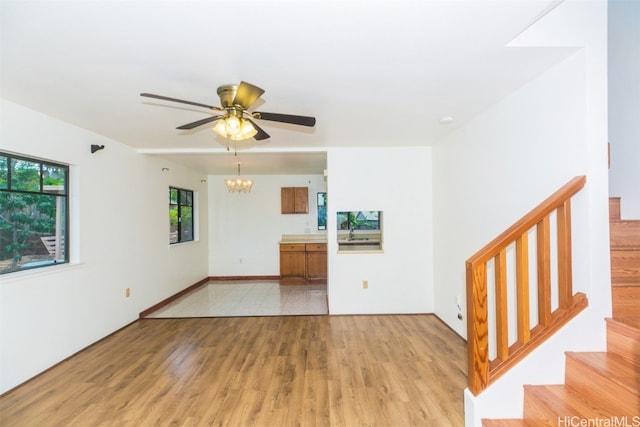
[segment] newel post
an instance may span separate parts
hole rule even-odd
[[[476,395],[488,385],[489,368],[488,349],[488,305],[486,266],[485,262],[472,263],[466,262],[467,317],[467,338],[468,370],[468,385],[471,392]]]

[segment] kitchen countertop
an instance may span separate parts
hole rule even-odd
[[[298,235],[283,235],[278,244],[293,244],[297,243],[304,244],[327,244],[327,239],[326,235],[322,234],[302,234]]]

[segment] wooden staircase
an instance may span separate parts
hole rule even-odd
[[[483,427],[540,426],[640,426],[640,220],[621,220],[620,215],[620,198],[610,198],[610,235],[612,291],[612,318],[607,319],[607,352],[566,352],[565,383],[558,385],[528,385],[524,387],[524,415],[522,419],[483,419]]]

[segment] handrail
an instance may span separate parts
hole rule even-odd
[[[570,200],[586,183],[586,176],[577,176],[566,184],[476,253],[466,261],[468,380],[469,391],[476,395],[528,354],[588,305],[587,297],[581,293],[573,294],[572,287],[571,254],[571,211]],[[515,245],[515,269],[516,305],[517,341],[509,346],[508,333],[507,247]],[[529,277],[529,233],[535,226],[536,232],[537,303],[538,325],[530,328]],[[558,307],[552,311],[551,296],[551,254],[550,217],[555,210],[557,226],[556,238],[557,246],[556,257],[558,280]],[[489,335],[489,283],[487,275],[487,264],[493,261],[495,275],[493,280],[495,299],[495,330]],[[495,335],[496,358],[489,361],[489,339]]]

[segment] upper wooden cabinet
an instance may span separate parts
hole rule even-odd
[[[308,187],[281,187],[281,214],[308,214]]]

